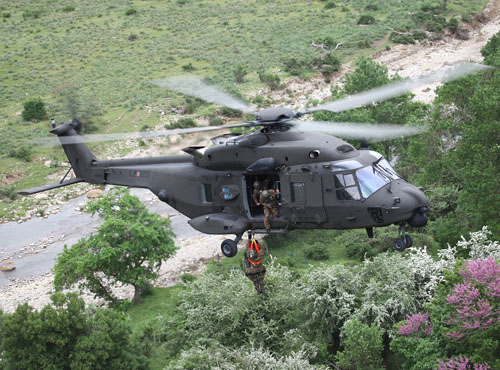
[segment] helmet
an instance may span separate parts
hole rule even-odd
[[[262,185],[260,181],[256,180],[253,184],[253,187],[256,189],[261,189],[262,187]]]

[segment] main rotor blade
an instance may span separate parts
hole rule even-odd
[[[492,67],[476,63],[461,63],[453,66],[442,68],[430,74],[416,78],[399,81],[375,88],[328,103],[313,107],[303,113],[310,113],[323,110],[334,112],[340,112],[359,107],[365,106],[370,104],[387,100],[399,96],[403,95],[417,88],[433,83],[450,81],[471,74],[481,71],[492,69]]]
[[[245,113],[251,113],[255,112],[255,108],[245,103],[232,95],[204,82],[198,78],[188,75],[178,76],[158,80],[150,81],[154,85],[183,93],[203,100],[233,109],[241,111]]]
[[[202,132],[241,127],[253,127],[254,123],[238,123],[240,124],[235,124],[223,126],[213,126],[177,129],[155,131],[137,132],[106,134],[96,134],[80,136],[67,136],[51,137],[35,139],[34,142],[39,145],[46,145],[57,146],[60,144],[74,144],[84,142],[97,142],[132,139],[147,139],[155,137],[166,136],[177,134],[181,134]]]
[[[321,132],[337,136],[348,139],[363,140],[370,142],[375,142],[382,141],[410,136],[425,132],[428,128],[421,126],[406,126],[391,124],[378,124],[360,123],[338,122],[312,121],[293,121],[289,123],[296,129],[305,132]]]

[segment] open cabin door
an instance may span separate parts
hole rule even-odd
[[[281,176],[281,198],[283,215],[290,221],[294,223],[315,223],[319,224],[328,221],[324,207],[323,198],[322,179],[320,175],[312,173],[301,174],[299,173],[286,174]]]

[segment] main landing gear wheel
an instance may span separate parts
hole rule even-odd
[[[405,235],[406,248],[408,248],[412,247],[413,243],[413,240],[411,236],[407,235]]]
[[[405,239],[399,237],[395,239],[394,244],[394,248],[396,251],[403,252],[406,247],[406,243]]]
[[[221,250],[225,257],[234,257],[237,253],[238,251],[237,244],[234,240],[227,239],[222,242],[221,246]]]

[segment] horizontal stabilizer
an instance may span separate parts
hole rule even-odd
[[[81,178],[76,177],[78,178],[67,180],[60,182],[47,185],[29,189],[27,190],[19,191],[18,194],[23,195],[29,195],[45,191],[62,187],[85,181]]]

